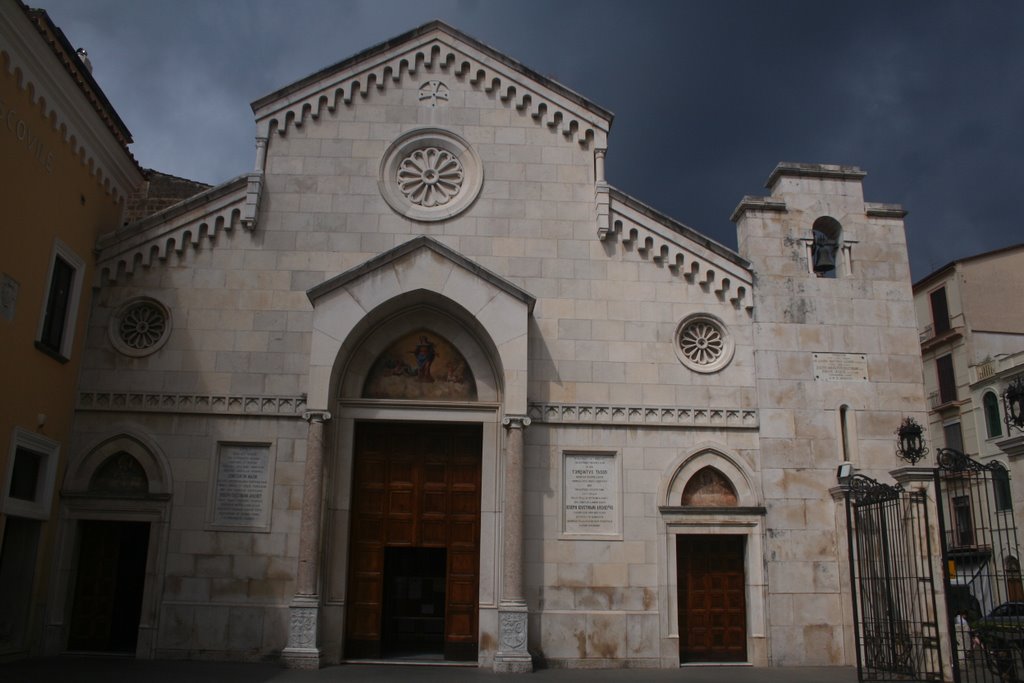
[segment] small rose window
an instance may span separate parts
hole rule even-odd
[[[426,207],[445,205],[461,191],[464,178],[464,171],[458,158],[449,151],[432,147],[415,150],[398,165],[397,181],[402,192],[411,203]]]
[[[110,339],[115,348],[121,353],[128,356],[139,357],[152,354],[165,344],[169,336],[171,328],[170,312],[163,304],[153,299],[144,297],[130,300],[120,307],[111,319],[109,330]]]
[[[675,352],[680,361],[692,370],[703,373],[715,372],[726,366],[731,360],[734,350],[733,341],[724,324],[716,317],[706,314],[695,314],[684,319],[677,328],[675,336]]]

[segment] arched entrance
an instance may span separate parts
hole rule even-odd
[[[57,577],[51,584],[52,609],[46,628],[46,651],[51,654],[63,651],[77,651],[133,654],[146,659],[154,654],[156,629],[158,622],[158,595],[162,578],[170,509],[170,473],[166,460],[152,441],[140,435],[121,432],[99,443],[69,465],[62,492],[62,522],[58,538]]]
[[[709,443],[698,446],[678,459],[666,470],[659,493],[661,518],[664,523],[666,576],[670,578],[662,613],[667,631],[678,638],[679,662],[749,662],[756,665],[766,665],[765,590],[762,556],[763,525],[765,510],[750,482],[747,466],[741,458],[718,445]]]
[[[402,651],[405,640],[386,637],[385,620],[396,630],[407,627],[410,610],[422,613],[425,631],[438,628],[437,604],[422,599],[386,608],[386,598],[415,583],[417,591],[440,580],[438,567],[445,566],[443,647],[425,636],[405,639],[414,643],[433,642],[432,657],[470,658],[483,665],[520,667],[530,661],[523,642],[501,639],[506,630],[526,634],[526,610],[521,591],[521,524],[503,524],[504,519],[521,520],[522,426],[529,423],[526,413],[528,321],[535,301],[529,294],[433,239],[419,236],[306,292],[314,308],[308,397],[311,442],[324,444],[306,452],[323,455],[323,530],[317,528],[320,483],[318,466],[307,468],[303,512],[310,522],[300,543],[299,581],[289,624],[289,644],[282,656],[297,667]],[[457,462],[433,500],[456,506],[454,485],[447,478],[468,479],[462,458],[479,464],[475,577],[456,576],[452,566],[472,556],[454,547],[451,535],[458,521],[446,509],[444,561],[433,551],[441,542],[424,540],[424,523],[436,512],[422,498],[441,476],[415,467],[430,458]],[[390,507],[377,506],[373,514],[356,509],[368,487],[361,469],[377,441],[385,442],[380,467],[395,469],[375,481]],[[474,442],[473,453],[419,447],[419,456],[409,452],[415,434],[430,432],[438,441]],[[402,546],[398,528],[403,513],[414,532]],[[365,568],[369,582],[366,594],[353,575]],[[352,603],[368,596],[372,599],[361,612]],[[433,567],[408,577],[408,566]],[[475,394],[457,392],[458,385],[475,386]],[[355,522],[358,515],[367,527],[384,526],[372,533]],[[379,548],[372,553],[357,546],[364,542]],[[402,498],[416,509],[400,511]]]
[[[746,642],[747,638],[745,588],[745,537],[737,534],[721,534],[707,535],[681,534],[676,537],[680,662],[710,661],[746,661]],[[683,491],[680,505],[685,509],[699,509],[734,508],[737,503],[736,491],[728,479],[714,466],[706,465],[689,479]]]
[[[473,330],[447,308],[420,301],[380,321],[339,362],[344,363],[334,410],[335,455],[327,464],[335,472],[327,509],[332,522],[326,540],[330,589],[326,603],[344,605],[340,658],[479,661],[482,624],[497,607],[495,569],[497,565],[498,509],[495,474],[500,443],[500,390],[492,354]]]

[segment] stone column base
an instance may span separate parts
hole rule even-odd
[[[494,660],[494,671],[501,673],[531,673],[533,669],[532,658],[527,648],[528,636],[528,609],[523,601],[501,602],[499,606],[499,622],[500,626],[499,647]]]
[[[288,646],[282,651],[281,656],[282,661],[287,667],[297,669],[318,669],[320,665],[320,652],[317,645],[319,606],[319,596],[296,596],[290,604]]]

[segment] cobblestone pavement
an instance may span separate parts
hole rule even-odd
[[[547,683],[561,682],[574,683],[660,682],[691,683],[853,683],[857,680],[854,668],[762,668],[727,666],[689,667],[667,670],[635,669],[601,670],[542,669],[528,675],[502,675],[472,667],[348,664],[324,668],[317,671],[296,671],[283,668],[276,662],[244,663],[184,661],[147,661],[124,658],[68,657],[34,659],[0,664],[0,683],[172,683],[313,683],[366,681],[372,683],[470,683],[520,680]]]

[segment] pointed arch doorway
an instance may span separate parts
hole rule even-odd
[[[160,587],[163,582],[167,541],[170,529],[171,477],[170,465],[155,441],[143,434],[119,430],[69,462],[62,487],[61,522],[56,548],[55,578],[51,580],[44,652],[50,656],[64,651],[131,654],[141,658],[152,658],[156,651],[156,633],[160,611]]]
[[[667,627],[678,639],[679,664],[748,662],[757,666],[767,665],[764,575],[762,557],[765,510],[750,482],[752,478],[741,458],[716,444],[706,443],[681,456],[665,470],[659,492],[661,517],[664,522],[666,575],[672,577],[663,613]]]
[[[521,566],[521,534],[502,520],[521,516],[521,490],[507,484],[522,478],[522,427],[526,425],[529,322],[535,300],[529,293],[430,237],[420,235],[306,292],[314,308],[307,404],[329,419],[327,431],[310,431],[314,439],[323,435],[323,499],[315,494],[303,498],[303,511],[314,515],[323,501],[322,533],[310,524],[306,537],[300,537],[300,568],[313,566],[290,609],[289,644],[284,656],[304,665],[311,661],[330,663],[353,659],[349,602],[361,597],[349,582],[354,531],[353,499],[358,430],[363,423],[471,425],[479,431],[479,552],[476,597],[476,662],[482,666],[520,666],[527,658],[524,641],[505,651],[498,648],[506,631],[526,632],[520,571],[509,568]],[[476,398],[446,391],[468,375],[436,346],[435,336],[447,340],[460,353],[476,387]],[[397,381],[419,384],[409,395],[386,390]],[[305,477],[306,487],[319,487],[321,472],[311,467]],[[392,364],[378,365],[389,348],[403,338]],[[387,372],[375,386],[366,380],[383,367]],[[506,461],[498,457],[507,449],[511,454]],[[391,563],[403,567],[402,557]]]
[[[676,537],[680,661],[684,663],[705,661],[720,662],[746,661],[746,643],[747,635],[745,589],[745,537],[737,534],[692,535],[687,534]],[[681,498],[682,507],[711,509],[736,507],[737,501],[736,491],[729,480],[715,467],[708,465],[697,471],[687,482]]]
[[[361,340],[341,378],[337,403],[334,509],[328,572],[343,618],[339,647],[343,660],[480,661],[481,633],[496,607],[495,580],[498,523],[495,473],[500,442],[500,407],[496,373],[486,347],[462,322],[443,309],[417,304],[388,319]]]

